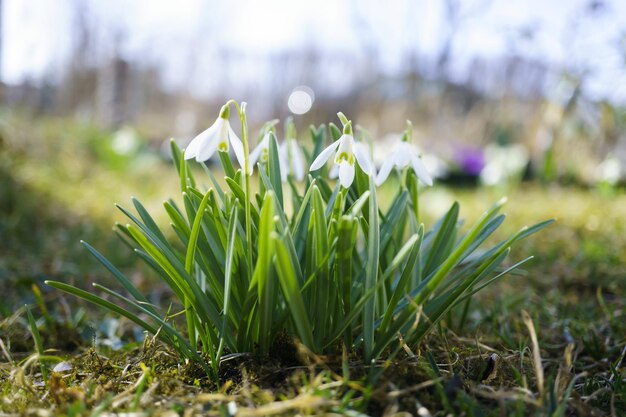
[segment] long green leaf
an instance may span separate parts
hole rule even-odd
[[[312,329],[300,291],[293,267],[286,247],[277,233],[272,233],[272,240],[274,241],[276,250],[276,267],[278,274],[280,285],[297,333],[303,344],[314,351],[318,351],[318,346],[315,344]]]
[[[282,182],[279,151],[277,140],[275,135],[272,131],[270,134],[268,170],[270,180],[276,195],[276,198],[281,210],[283,206],[283,195]]]
[[[273,191],[268,191],[265,196],[261,212],[258,247],[258,254],[256,266],[253,277],[253,284],[256,283],[258,287],[260,316],[260,348],[262,353],[266,353],[269,349],[272,324],[273,313],[275,306],[275,289],[271,274],[271,267],[272,255],[274,251],[274,242],[270,235],[274,232],[274,225],[275,197]]]
[[[206,207],[212,190],[210,189],[204,196],[198,208],[193,224],[190,235],[189,243],[187,249],[185,261],[185,269],[188,274],[191,274],[194,261],[198,237],[202,220],[204,213]]]
[[[380,235],[377,198],[374,182],[370,180],[369,217],[368,252],[366,278],[364,289],[366,291],[374,287],[377,281],[378,273],[379,255]],[[373,358],[372,356],[374,345],[375,298],[370,300],[365,304],[363,316],[363,327],[364,341],[365,357],[368,364]]]

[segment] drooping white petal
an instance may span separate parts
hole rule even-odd
[[[201,141],[202,143],[205,133],[206,135],[206,129],[205,131],[201,133],[197,136],[191,140],[185,149],[184,154],[184,158],[187,160],[193,158],[195,158],[200,147]]]
[[[220,141],[220,135],[222,130],[223,132],[225,125],[224,127],[225,120],[219,117],[214,124],[209,130],[211,130],[203,140],[198,149],[196,153],[196,161],[201,162],[208,160],[215,152],[219,145]]]
[[[243,145],[241,141],[229,125],[228,128],[228,138],[233,148],[236,157],[240,166],[244,169],[245,165],[245,159]],[[252,174],[253,167],[249,165],[249,174]]]
[[[433,185],[432,179],[420,157],[416,155],[413,155],[412,160],[412,167],[416,174],[419,179],[424,183],[429,186]]]
[[[303,181],[305,174],[304,159],[300,147],[295,139],[291,139],[286,142],[289,144],[290,155],[290,159],[291,160],[287,159],[293,169],[293,174],[297,181]]]
[[[337,164],[333,164],[329,172],[329,178],[334,179],[335,179],[338,177],[339,173],[339,169],[340,165]]]
[[[216,133],[218,132],[221,125],[220,119],[218,118],[215,123],[192,139],[187,147],[186,147],[184,155],[185,159],[189,159],[197,157],[199,152],[201,151],[209,145],[211,141],[215,139]]]
[[[373,165],[371,162],[368,151],[367,146],[362,143],[357,142],[354,147],[354,154],[359,165],[364,172],[369,175],[373,175],[373,171],[372,167]]]
[[[375,182],[377,186],[381,185],[385,182],[389,175],[392,169],[395,164],[394,160],[391,154],[384,162],[376,178]]]
[[[320,153],[310,166],[309,171],[314,171],[320,169],[328,160],[339,145],[341,138],[331,144]]]
[[[212,157],[217,149],[219,143],[216,135],[212,139],[207,141],[205,145],[200,148],[196,156],[196,162],[203,162],[207,160]]]
[[[269,145],[269,133],[266,133],[259,144],[256,147],[250,154],[250,163],[254,166],[259,158],[261,154],[264,149],[268,149]]]
[[[406,167],[411,163],[412,155],[414,155],[416,151],[406,142],[399,142],[396,146],[390,157],[394,162],[397,167],[402,168]]]
[[[339,166],[339,176],[340,184],[345,188],[349,188],[354,180],[355,172],[355,166],[347,161],[343,161]]]

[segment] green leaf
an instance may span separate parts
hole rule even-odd
[[[109,270],[116,279],[137,301],[148,304],[148,300],[144,297],[126,277],[99,252],[89,244],[83,241],[81,241],[84,247],[104,266]],[[157,313],[152,307],[148,307],[153,313]]]
[[[459,211],[459,206],[458,202],[455,202],[447,213],[443,219],[433,240],[426,260],[423,269],[424,276],[430,275],[447,257],[451,242],[454,242]]]
[[[280,285],[292,319],[298,335],[303,344],[314,351],[318,351],[318,348],[314,341],[312,329],[306,311],[305,305],[301,295],[293,267],[291,263],[287,249],[277,233],[272,233],[272,239],[274,242],[276,250],[276,267],[278,274]]]
[[[283,206],[283,195],[280,161],[278,145],[276,137],[271,131],[269,143],[269,159],[268,164],[269,178],[272,184],[272,187],[276,195],[276,198],[281,210]]]
[[[368,252],[366,276],[364,289],[366,291],[374,287],[377,281],[378,272],[380,236],[377,199],[375,186],[373,181],[370,182],[369,213]],[[373,359],[372,355],[374,346],[375,296],[365,304],[363,316],[363,328],[364,340],[365,358],[368,363]]]
[[[356,244],[355,231],[358,226],[357,220],[350,216],[342,216],[338,225],[336,258],[337,266],[335,270],[335,284],[341,298],[341,312],[344,317],[350,314],[352,307],[352,289],[353,285],[352,264],[353,250]],[[352,345],[350,327],[345,334],[345,342],[348,347]]]
[[[189,242],[187,248],[185,262],[185,269],[188,274],[192,274],[192,271],[197,244],[198,236],[203,216],[212,190],[210,189],[205,195],[202,200],[198,208],[193,224],[190,235]]]
[[[170,200],[163,203],[165,209],[173,225],[185,235],[188,237],[190,233],[190,229],[189,225],[178,208],[176,206],[174,202]]]
[[[331,135],[331,141],[333,141],[333,142],[339,139],[342,135],[342,130],[338,128],[333,122],[329,123],[329,128]]]
[[[55,281],[47,280],[44,282],[50,286],[83,299],[94,304],[127,318],[145,330],[152,334],[156,334],[157,329],[146,322],[134,314],[106,300],[91,293],[78,288],[71,285]]]
[[[258,286],[260,317],[260,348],[262,353],[268,353],[270,341],[273,313],[275,306],[276,290],[272,279],[271,266],[272,257],[274,252],[274,242],[271,238],[271,235],[274,231],[274,211],[275,199],[273,191],[268,191],[265,196],[261,212],[261,218],[259,231],[258,250],[258,254],[256,266],[253,277],[253,286],[255,282]]]
[[[216,358],[213,359],[217,367],[219,365],[224,345],[230,311],[231,289],[231,284],[233,272],[233,264],[235,251],[236,231],[236,226],[238,222],[238,212],[237,205],[234,205],[231,213],[229,217],[228,238],[228,244],[226,254],[224,285],[223,318],[221,325],[219,343]],[[231,349],[235,349],[235,346],[230,346]]]
[[[219,151],[216,153],[218,153],[224,172],[228,178],[234,179],[236,175],[236,172],[231,160],[228,152]]]
[[[379,327],[382,332],[386,331],[393,316],[394,311],[400,300],[410,291],[408,291],[413,269],[418,260],[423,234],[423,224],[418,231],[418,233],[410,238],[403,249],[406,248],[410,250],[410,254],[408,260],[403,269],[403,271],[393,293],[386,310],[382,322]]]
[[[40,333],[33,315],[28,305],[25,305],[25,307],[31,332],[35,345],[36,350],[40,358],[40,368],[42,375],[43,382],[47,387],[48,383],[48,375],[47,368],[41,360],[41,358],[45,353]]]

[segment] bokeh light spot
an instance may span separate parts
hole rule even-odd
[[[299,115],[307,113],[311,108],[313,104],[314,100],[314,94],[312,89],[306,86],[300,86],[295,88],[291,93],[288,99],[288,106],[290,111],[295,114]]]

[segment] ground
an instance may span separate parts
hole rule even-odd
[[[138,195],[152,212],[161,212],[160,202],[177,192],[174,171],[159,155],[158,148],[145,146],[138,156],[115,156],[106,149],[107,134],[91,126],[61,119],[40,119],[34,124],[25,116],[3,114],[0,141],[0,288],[5,295],[0,303],[0,357],[0,411],[6,415],[110,415],[123,412],[138,415],[227,415],[235,411],[238,416],[330,414],[367,415],[484,415],[617,416],[626,415],[626,319],[626,193],[620,189],[567,187],[530,183],[494,188],[453,188],[437,186],[422,193],[421,206],[427,223],[443,212],[455,199],[461,203],[461,217],[471,221],[502,195],[509,195],[503,234],[550,217],[558,222],[515,248],[508,263],[534,255],[521,274],[511,276],[483,290],[466,309],[455,309],[418,347],[411,347],[393,360],[366,367],[356,351],[318,358],[287,337],[276,341],[268,357],[230,355],[223,361],[220,385],[211,384],[199,369],[180,362],[172,352],[140,333],[130,324],[47,288],[42,281],[49,278],[72,282],[108,281],[105,271],[84,253],[78,239],[87,239],[123,267],[146,292],[166,299],[163,289],[116,241],[110,228],[119,217],[112,203],[127,204],[131,195]],[[49,374],[45,387],[23,304],[31,305],[51,367],[60,362],[64,365]]]

